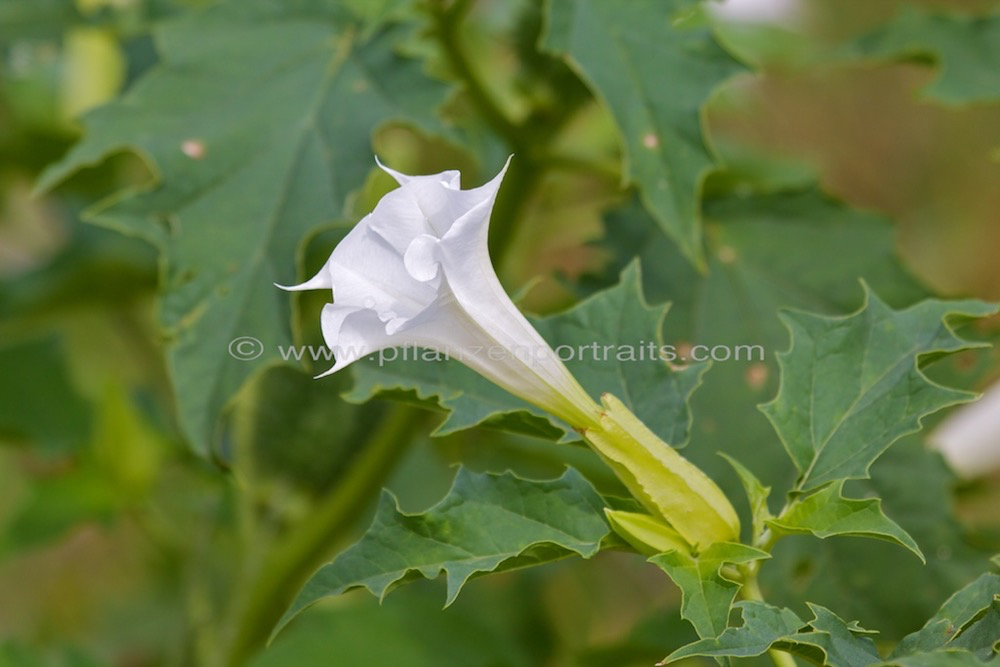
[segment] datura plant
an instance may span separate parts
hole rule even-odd
[[[1000,16],[990,2],[767,2],[777,24],[733,22],[762,3],[703,0],[0,0],[0,441],[0,531],[0,666],[130,664],[205,667],[648,667],[655,663],[854,667],[1000,667],[1000,492],[997,403],[968,404],[1000,376],[996,306],[996,273]],[[934,442],[964,453],[959,486]],[[63,114],[102,102],[71,122]]]
[[[947,314],[983,315],[991,309],[980,303],[945,304],[930,302],[897,314],[869,293],[863,311],[841,320],[789,314],[786,321],[795,341],[780,363],[806,356],[812,364],[786,373],[779,396],[763,408],[800,470],[799,480],[780,513],[772,515],[767,502],[769,492],[742,463],[729,459],[751,500],[753,527],[747,544],[741,542],[740,516],[716,482],[659,437],[615,394],[603,391],[597,404],[552,348],[506,294],[492,266],[487,245],[490,216],[510,160],[496,176],[479,188],[462,190],[457,170],[411,177],[378,163],[398,184],[341,240],[316,276],[287,290],[332,289],[333,301],[323,308],[320,327],[336,363],[323,377],[375,353],[394,347],[423,347],[460,361],[493,383],[567,424],[610,467],[632,498],[603,499],[572,470],[558,481],[534,485],[511,476],[477,476],[461,471],[450,496],[423,515],[407,517],[385,498],[369,534],[320,571],[307,585],[284,620],[323,597],[363,585],[381,597],[415,571],[427,576],[448,572],[448,604],[470,576],[517,566],[545,544],[551,552],[590,555],[604,547],[633,548],[661,568],[683,591],[682,613],[702,639],[672,653],[663,664],[696,654],[721,658],[769,653],[778,665],[793,665],[791,654],[831,664],[871,664],[879,657],[867,633],[816,605],[812,622],[766,604],[757,581],[759,568],[781,536],[795,534],[868,536],[895,542],[924,559],[918,544],[882,512],[878,500],[849,499],[842,494],[845,479],[863,477],[872,461],[894,439],[917,428],[924,413],[968,399],[970,395],[938,386],[920,373],[916,355],[956,351],[966,346],[942,320]],[[517,504],[535,495],[559,494],[563,516],[550,516],[551,507],[533,509],[512,518],[500,512],[479,527],[468,526],[459,502],[501,502],[497,494],[518,494]],[[815,378],[849,368],[852,355],[862,365],[854,393],[835,399],[815,396]],[[606,522],[585,532],[569,509],[575,502],[600,506]],[[867,663],[840,663],[830,641],[833,635],[846,637]],[[862,443],[856,430],[873,422],[880,423],[883,437]],[[901,405],[894,396],[905,382],[926,387]],[[740,594],[744,625],[730,629],[728,616]],[[868,337],[879,352],[873,359],[854,347],[857,336]],[[483,552],[483,530],[498,538]],[[818,332],[839,327],[841,334],[823,337]]]
[[[581,434],[654,518],[659,534],[669,535],[687,551],[704,549],[715,543],[739,539],[739,516],[715,483],[645,426],[617,397],[605,392],[599,406],[584,390],[556,354],[507,296],[492,266],[487,246],[489,219],[509,161],[497,176],[481,187],[462,191],[458,171],[412,177],[378,164],[400,184],[342,239],[318,274],[289,290],[332,289],[335,300],[323,308],[321,322],[324,339],[337,358],[330,374],[363,357],[390,347],[421,346],[452,356],[506,390],[561,419]],[[633,522],[620,517],[612,523],[628,541],[645,543],[643,530],[632,530]]]

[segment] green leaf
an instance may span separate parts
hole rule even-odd
[[[901,58],[924,61],[929,57],[936,61],[939,71],[937,77],[923,90],[930,96],[947,103],[960,104],[996,101],[1000,96],[1000,13],[983,16],[949,14],[913,6],[905,6],[904,10],[893,20],[876,31],[857,39],[849,48],[853,55],[878,58]]]
[[[700,637],[717,637],[726,629],[732,604],[742,585],[723,574],[722,569],[725,564],[739,564],[770,558],[769,553],[741,544],[720,542],[714,544],[696,557],[677,551],[669,552],[655,556],[649,560],[666,572],[682,592],[681,615],[692,624]]]
[[[771,603],[793,606],[803,599],[813,600],[880,629],[887,641],[898,640],[926,622],[952,593],[980,575],[989,554],[970,545],[968,531],[954,516],[952,490],[955,480],[938,453],[928,451],[921,438],[910,436],[890,449],[872,466],[872,479],[849,483],[845,488],[858,497],[880,497],[885,511],[907,531],[921,547],[927,558],[926,566],[916,559],[901,557],[897,547],[881,540],[822,540],[794,536],[784,539],[775,550],[773,560],[761,572],[761,585]],[[899,581],[920,581],[921,586],[900,586]]]
[[[396,586],[420,577],[433,578],[443,571],[447,578],[447,606],[452,603],[467,580],[476,575],[544,563],[576,554],[588,558],[597,553],[610,530],[602,514],[606,503],[580,474],[569,468],[560,479],[548,481],[527,481],[508,473],[501,475],[472,473],[462,467],[449,494],[427,512],[411,515],[403,514],[391,493],[383,492],[374,522],[362,539],[312,576],[285,616],[281,625],[320,599],[363,586],[381,599]]]
[[[793,634],[807,625],[792,610],[780,608],[758,601],[740,601],[735,606],[740,610],[743,620],[742,626],[728,628],[716,638],[710,637],[694,642],[676,650],[664,659],[661,664],[668,664],[685,658],[697,656],[714,657],[749,657],[761,655],[771,648],[773,644],[783,637]]]
[[[717,638],[705,638],[674,651],[660,664],[665,664],[693,656],[720,657],[751,657],[760,655],[772,648],[800,656],[816,664],[837,667],[864,667],[882,662],[872,640],[866,635],[873,634],[854,623],[847,623],[823,606],[807,603],[815,618],[807,624],[791,611],[755,601],[739,602],[744,621],[742,626],[728,629]]]
[[[849,535],[888,540],[908,549],[918,556],[922,562],[926,562],[920,548],[909,534],[882,512],[880,499],[859,500],[844,498],[842,481],[827,486],[799,501],[779,517],[766,522],[772,529],[784,533],[809,533],[821,538],[839,535]]]
[[[752,520],[752,540],[755,544],[765,530],[768,521],[773,518],[768,506],[767,502],[771,489],[763,485],[760,481],[751,471],[729,455],[722,453],[719,454],[731,465],[738,476],[747,496],[750,507]]]
[[[597,294],[566,312],[531,322],[562,359],[587,392],[595,398],[607,392],[616,396],[663,440],[676,448],[686,443],[691,421],[687,403],[708,366],[697,363],[678,371],[659,358],[662,325],[667,308],[648,306],[642,292],[639,264],[626,266],[618,285]],[[444,435],[482,424],[552,439],[577,439],[569,426],[502,390],[455,361],[432,362],[415,360],[411,349],[409,358],[386,362],[363,361],[356,364],[356,385],[346,398],[358,402],[380,395],[399,396],[406,391],[423,400],[431,399],[450,412],[435,434]],[[423,358],[433,358],[435,353],[419,354]]]
[[[624,4],[613,0],[554,0],[548,4],[547,29],[542,42],[544,49],[564,56],[609,108],[625,140],[625,178],[638,184],[641,200],[664,230],[678,244],[687,260],[704,269],[699,199],[703,179],[716,163],[702,129],[702,108],[717,86],[745,69],[724,50],[694,9],[683,12],[692,3],[673,0],[635,0]]]
[[[147,161],[156,179],[140,191],[124,192],[101,203],[90,214],[95,221],[150,240],[161,250],[163,261],[161,318],[170,338],[167,361],[174,379],[181,427],[199,452],[211,449],[221,410],[253,371],[279,359],[278,345],[291,345],[289,296],[272,286],[297,282],[294,262],[301,239],[311,230],[341,214],[350,193],[362,185],[373,164],[370,134],[391,119],[411,120],[433,130],[440,127],[431,115],[448,89],[422,75],[420,63],[396,56],[394,48],[400,28],[388,28],[364,40],[346,9],[332,1],[278,3],[257,0],[230,0],[165,25],[156,33],[162,61],[118,102],[86,115],[84,139],[62,161],[43,173],[39,187],[46,188],[117,151],[134,151]],[[264,353],[254,360],[238,360],[226,352],[231,341],[245,335],[259,340]]]
[[[941,386],[928,379],[919,368],[919,358],[928,355],[940,355],[979,346],[959,338],[945,321],[949,315],[982,316],[995,312],[995,307],[978,301],[944,302],[930,299],[900,312],[892,309],[866,288],[866,304],[855,314],[839,318],[787,311],[782,318],[791,333],[792,348],[778,355],[781,369],[781,386],[775,399],[760,407],[772,424],[800,473],[797,490],[809,491],[835,480],[867,477],[870,465],[899,437],[919,430],[921,418],[942,408],[975,399],[975,394]]]
[[[687,342],[710,345],[759,344],[767,351],[765,360],[716,362],[690,401],[696,420],[684,455],[718,481],[732,498],[739,491],[739,479],[716,453],[723,451],[749,464],[765,485],[786,490],[799,473],[777,443],[770,423],[755,406],[778,390],[774,352],[788,347],[788,334],[776,314],[779,307],[794,307],[832,315],[859,308],[863,294],[856,281],[859,276],[896,309],[928,296],[896,257],[893,225],[881,216],[848,208],[814,189],[713,199],[705,204],[709,273],[700,277],[635,200],[609,214],[603,249],[613,257],[608,272],[591,278],[584,286],[590,290],[615,282],[619,270],[639,254],[643,261],[644,292],[651,302],[673,301],[664,334],[667,343]],[[968,531],[955,519],[951,494],[956,482],[939,456],[915,436],[890,448],[872,467],[872,479],[850,483],[845,489],[853,497],[881,496],[885,512],[910,533],[929,559],[927,567],[912,558],[901,558],[896,546],[877,540],[823,540],[794,536],[782,541],[761,576],[761,585],[771,603],[794,607],[806,598],[878,627],[892,642],[923,624],[950,594],[979,575],[994,548],[985,553],[969,544]],[[973,377],[963,372],[957,385],[971,386]],[[923,582],[920,586],[898,586],[898,580]],[[958,364],[962,355],[956,355],[947,365]]]
[[[797,633],[786,638],[791,652],[807,657],[813,654],[811,647],[819,649],[825,658],[822,664],[834,666],[847,665],[859,667],[880,663],[881,659],[871,638],[867,636],[874,633],[859,627],[856,622],[848,623],[826,608],[812,603],[806,603],[815,616],[810,625],[813,631]]]
[[[1000,637],[1000,574],[986,573],[950,597],[933,617],[919,630],[903,638],[892,654],[893,658],[934,651],[938,649],[964,649],[978,653],[984,659],[993,657]]]

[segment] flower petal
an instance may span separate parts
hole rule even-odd
[[[383,164],[376,155],[375,160],[378,166],[385,172],[394,178],[400,185],[404,185],[409,182],[422,179],[439,181],[445,184],[449,189],[458,189],[460,185],[460,172],[456,170],[447,170],[438,174],[426,175],[407,175],[392,169]]]
[[[288,291],[301,291],[319,289],[332,289],[333,283],[328,267],[326,265],[312,278],[298,285],[287,286],[274,283],[276,287]]]
[[[415,279],[421,282],[429,282],[437,276],[440,263],[438,252],[439,240],[432,236],[424,234],[417,237],[412,240],[404,255],[404,265],[408,273]]]
[[[373,309],[384,314],[390,312],[399,317],[412,317],[430,304],[436,296],[435,286],[415,280],[406,272],[401,255],[380,236],[372,232],[362,220],[337,246],[327,263],[327,267],[332,279],[335,301],[341,305]]]
[[[335,363],[333,367],[316,378],[323,377],[336,372],[359,359],[394,345],[392,337],[386,334],[384,325],[373,310],[333,304],[325,304],[321,316],[321,326],[325,343],[334,353]]]

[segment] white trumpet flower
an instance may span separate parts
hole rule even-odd
[[[320,272],[305,283],[284,290],[333,289],[333,302],[323,308],[321,323],[325,343],[334,351],[335,364],[325,375],[338,371],[357,360],[387,348],[415,346],[435,350],[457,359],[501,387],[578,428],[592,427],[601,411],[504,291],[492,266],[487,247],[488,222],[509,161],[495,178],[479,188],[461,190],[458,171],[411,177],[376,163],[400,184],[398,188],[385,195],[365,218],[339,243]]]

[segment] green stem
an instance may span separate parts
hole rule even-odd
[[[582,99],[573,99],[559,106],[557,113],[545,118],[534,117],[530,114],[520,123],[510,118],[486,83],[479,77],[463,44],[460,27],[471,5],[470,0],[457,0],[449,5],[445,0],[428,0],[429,13],[432,19],[436,35],[449,66],[462,85],[479,114],[516,157],[505,179],[503,190],[491,216],[489,245],[494,266],[502,270],[504,260],[515,241],[517,224],[524,209],[541,183],[544,172],[551,166],[565,166],[558,163],[547,164],[546,149],[582,104]]]
[[[247,597],[229,650],[222,663],[228,667],[241,667],[253,653],[262,647],[292,598],[309,576],[344,538],[353,526],[358,515],[370,501],[372,490],[381,485],[408,444],[414,427],[424,416],[421,410],[399,405],[391,407],[360,453],[334,489],[314,508],[302,525],[295,527],[267,559],[257,573],[259,577]]]
[[[482,81],[472,67],[462,45],[459,28],[461,22],[468,10],[470,3],[465,0],[459,0],[447,8],[442,0],[430,0],[430,13],[435,25],[437,36],[448,62],[454,73],[462,82],[471,100],[484,119],[492,128],[514,150],[522,144],[519,128],[506,114],[487,86]]]
[[[740,592],[741,597],[746,600],[765,601],[758,582],[758,574],[762,561],[755,561],[738,567],[742,584]],[[755,541],[754,546],[769,553],[773,550],[775,544],[782,536],[767,527]],[[789,653],[772,648],[768,653],[776,667],[797,667],[795,660]],[[787,502],[779,514],[779,518],[785,515],[798,502],[793,500]]]

